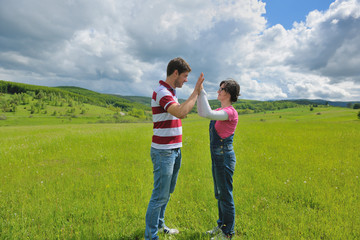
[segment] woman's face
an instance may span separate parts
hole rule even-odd
[[[217,92],[218,92],[218,96],[217,98],[220,102],[226,100],[230,100],[230,96],[231,97],[229,93],[224,90],[225,84],[222,84]]]

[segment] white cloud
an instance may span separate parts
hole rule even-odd
[[[356,93],[341,82],[357,84],[360,80],[360,69],[356,66],[360,66],[360,47],[358,43],[360,39],[360,5],[358,1],[337,1],[332,4],[329,10],[322,13],[317,11],[311,12],[304,23],[295,23],[293,29],[285,30],[280,24],[267,29],[255,36],[249,35],[244,39],[240,39],[236,44],[241,47],[232,54],[230,62],[237,62],[235,65],[238,70],[238,79],[244,79],[244,86],[248,80],[247,76],[250,71],[258,74],[250,79],[263,84],[258,91],[267,93],[258,95],[250,91],[246,92],[244,87],[244,96],[254,98],[260,99],[276,98],[326,98],[332,100],[352,100],[359,99],[360,93]],[[269,86],[273,86],[273,91],[270,91]]]
[[[337,0],[324,12],[314,11],[309,14],[305,22],[295,23],[293,29],[285,30],[280,24],[266,29],[265,4],[257,0],[216,0],[212,1],[198,0],[167,1],[163,0],[126,0],[122,1],[110,0],[99,1],[91,0],[69,0],[65,1],[47,0],[15,0],[0,2],[0,79],[43,85],[71,85],[89,88],[96,91],[130,95],[151,96],[152,90],[160,79],[165,79],[166,65],[169,60],[178,56],[184,57],[190,64],[193,70],[189,77],[190,82],[178,91],[180,97],[185,98],[189,95],[200,72],[204,72],[206,77],[206,86],[208,93],[215,93],[221,80],[232,77],[241,83],[242,97],[247,99],[326,98],[330,100],[359,100],[360,90],[353,86],[360,82],[360,71],[358,67],[360,63],[360,4],[358,0]]]

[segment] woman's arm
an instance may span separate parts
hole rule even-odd
[[[208,102],[208,101],[205,90],[203,89],[202,89],[198,97],[197,102],[197,106],[198,114],[202,117],[204,117],[213,120],[228,120],[228,115],[224,110],[216,111],[212,110]]]

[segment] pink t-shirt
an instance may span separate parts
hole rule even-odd
[[[224,139],[232,135],[235,131],[238,121],[238,114],[236,110],[235,110],[233,106],[228,106],[230,107],[222,108],[224,109],[220,108],[216,109],[216,111],[223,110],[227,113],[229,118],[228,119],[223,121],[217,120],[215,124],[215,128],[219,136],[223,139]]]

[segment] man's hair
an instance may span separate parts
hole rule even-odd
[[[230,79],[225,80],[220,83],[220,87],[223,83],[224,85],[224,91],[225,91],[231,95],[231,99],[230,97],[231,102],[235,102],[237,101],[239,96],[240,96],[240,86],[234,79],[228,78]]]
[[[176,70],[178,70],[179,75],[184,72],[191,72],[191,68],[187,62],[183,59],[180,57],[178,57],[173,59],[168,63],[167,70],[167,76],[170,76]]]

